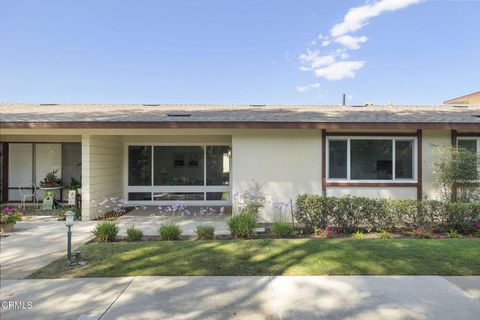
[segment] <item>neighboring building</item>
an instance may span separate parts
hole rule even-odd
[[[480,152],[480,106],[461,107],[445,105],[431,106],[399,106],[233,105],[160,105],[2,104],[0,108],[0,120],[3,171],[2,198],[3,203],[19,201],[18,186],[31,180],[38,186],[48,170],[57,169],[67,185],[71,177],[82,180],[82,214],[84,219],[95,219],[97,212],[88,204],[103,197],[123,196],[129,204],[160,205],[170,204],[177,200],[184,200],[190,205],[213,206],[232,205],[233,194],[241,192],[254,180],[260,183],[272,201],[287,201],[302,193],[363,196],[402,199],[437,198],[433,180],[432,163],[435,147],[461,144],[475,151]]]
[[[475,105],[480,106],[480,91],[478,92],[477,92],[466,95],[456,98],[448,100],[443,103],[447,104],[468,105]]]

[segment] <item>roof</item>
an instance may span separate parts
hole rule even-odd
[[[152,127],[183,127],[196,127],[195,124],[210,124],[214,127],[233,127],[227,124],[241,123],[246,124],[261,123],[286,124],[290,123],[303,124],[323,124],[359,124],[363,123],[384,124],[419,123],[442,124],[469,124],[480,130],[480,106],[457,107],[449,105],[399,105],[391,106],[379,105],[357,106],[321,105],[232,105],[180,104],[66,104],[20,104],[0,104],[0,126],[4,128],[17,127],[50,127],[61,123],[65,128],[76,127],[81,123],[86,126],[105,127],[123,127],[128,124],[132,127],[148,124]]]
[[[456,98],[451,99],[444,102],[446,104],[471,104],[480,103],[480,91],[476,92],[469,94]]]

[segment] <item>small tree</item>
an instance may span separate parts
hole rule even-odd
[[[479,178],[480,158],[478,153],[468,151],[462,148],[450,147],[437,148],[437,154],[433,163],[434,179],[435,185],[439,190],[441,197],[446,201],[470,202],[479,200],[480,192],[478,180]]]

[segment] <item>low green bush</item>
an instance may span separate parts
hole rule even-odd
[[[462,237],[458,231],[454,230],[450,230],[450,231],[446,233],[446,237],[449,238],[460,238]]]
[[[119,231],[118,225],[114,222],[108,221],[101,221],[96,224],[95,228],[91,231],[95,237],[95,240],[101,242],[105,242],[114,241]]]
[[[294,235],[294,230],[293,226],[289,223],[283,222],[276,222],[271,225],[271,233],[272,237],[277,238],[290,238]]]
[[[198,239],[203,240],[211,240],[215,238],[214,229],[214,227],[209,225],[199,225],[195,230]]]
[[[465,203],[455,202],[447,202],[432,200],[390,200],[348,196],[342,197],[337,197],[303,194],[296,199],[296,209],[294,213],[296,220],[304,224],[309,231],[322,230],[328,225],[334,226],[339,232],[350,233],[357,231],[361,227],[371,231],[387,230],[393,232],[399,230],[409,230],[422,228],[438,232],[445,232],[449,230],[456,230],[462,233],[472,232],[475,228],[476,221],[480,219],[480,203],[476,202]]]
[[[384,230],[383,230],[379,232],[378,238],[381,239],[393,239],[393,234],[391,234],[391,233]]]
[[[255,237],[256,217],[252,214],[248,213],[240,213],[232,216],[228,221],[228,225],[231,235],[235,238],[247,239]]]
[[[352,239],[361,240],[361,239],[365,239],[365,235],[364,233],[360,231],[356,231],[352,236]]]
[[[127,241],[132,242],[137,241],[141,241],[143,237],[143,231],[140,229],[132,225],[133,226],[129,226],[126,231],[127,235]]]
[[[162,224],[159,229],[159,234],[162,240],[179,240],[182,232],[180,227],[174,223],[169,223],[167,224]]]

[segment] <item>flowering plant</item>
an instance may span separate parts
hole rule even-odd
[[[476,223],[477,230],[478,229],[480,229],[480,221],[479,219]]]
[[[14,224],[18,221],[22,221],[22,215],[23,215],[19,210],[18,208],[12,207],[13,208],[8,207],[4,207],[0,213],[0,224]]]
[[[315,232],[315,234],[318,238],[323,239],[327,239],[334,238],[338,236],[338,232],[332,227],[327,225],[325,229],[317,229]]]

